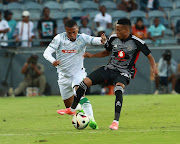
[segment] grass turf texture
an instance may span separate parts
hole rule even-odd
[[[88,96],[93,106],[95,118],[99,126],[99,130],[92,130],[89,126],[83,130],[76,130],[71,123],[72,116],[66,115],[62,116],[56,113],[56,110],[64,108],[63,100],[59,96],[43,97],[33,97],[29,98],[25,97],[13,98],[0,98],[0,144],[35,144],[39,143],[60,144],[78,144],[83,143],[90,144],[113,143],[115,142],[123,144],[180,144],[180,95],[160,95],[156,96],[150,95],[134,95],[132,96],[124,96],[124,99],[119,129],[118,131],[113,131],[108,128],[114,117],[114,106],[115,96]]]

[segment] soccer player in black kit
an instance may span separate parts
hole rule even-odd
[[[131,24],[130,20],[126,18],[121,18],[123,19],[119,19],[116,25],[116,34],[111,35],[109,39],[105,45],[105,50],[98,53],[93,54],[87,53],[86,52],[84,56],[89,58],[96,57],[102,57],[109,56],[111,53],[111,59],[109,63],[105,66],[101,67],[98,69],[94,71],[89,75],[80,83],[79,87],[76,92],[76,96],[74,96],[74,100],[70,110],[75,112],[75,109],[81,98],[84,94],[87,88],[92,86],[93,85],[104,83],[112,83],[116,86],[114,90],[116,98],[115,103],[115,113],[114,120],[110,126],[108,127],[113,130],[118,130],[119,120],[121,110],[123,101],[123,94],[125,87],[129,84],[131,79],[135,77],[136,71],[135,64],[139,56],[141,50],[148,59],[154,74],[155,75],[158,73],[153,56],[152,57],[151,52],[146,45],[144,41],[131,34]]]

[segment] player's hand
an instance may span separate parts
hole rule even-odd
[[[157,67],[153,67],[155,68],[152,68],[153,75],[156,75],[154,76],[158,75],[159,72],[158,71]]]
[[[92,54],[87,52],[85,52],[83,56],[83,57],[88,58],[92,58]]]
[[[60,61],[55,61],[51,64],[55,67],[58,66],[60,63]]]
[[[101,44],[105,44],[107,41],[107,39],[104,33],[101,35]]]

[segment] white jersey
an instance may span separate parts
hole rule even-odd
[[[66,32],[65,32],[55,36],[51,43],[49,45],[47,49],[49,48],[53,48],[55,50],[56,54],[56,60],[61,62],[57,67],[57,72],[60,73],[65,76],[70,77],[72,76],[84,68],[83,59],[84,61],[83,55],[86,49],[86,46],[89,44],[100,45],[101,43],[100,39],[102,38],[100,37],[94,37],[84,34],[78,34],[76,40],[73,42],[68,39]],[[43,56],[52,63],[53,61],[48,58],[53,55],[47,55],[46,49]]]

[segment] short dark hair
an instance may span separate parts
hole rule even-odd
[[[76,21],[72,20],[68,20],[65,24],[65,27],[70,27],[70,28],[76,25],[77,27],[77,25]]]
[[[129,19],[125,18],[122,18],[118,20],[117,24],[128,25],[126,26],[131,26],[131,21]]]
[[[142,21],[143,23],[143,19],[140,17],[138,17],[136,21],[137,24],[138,21]]]

